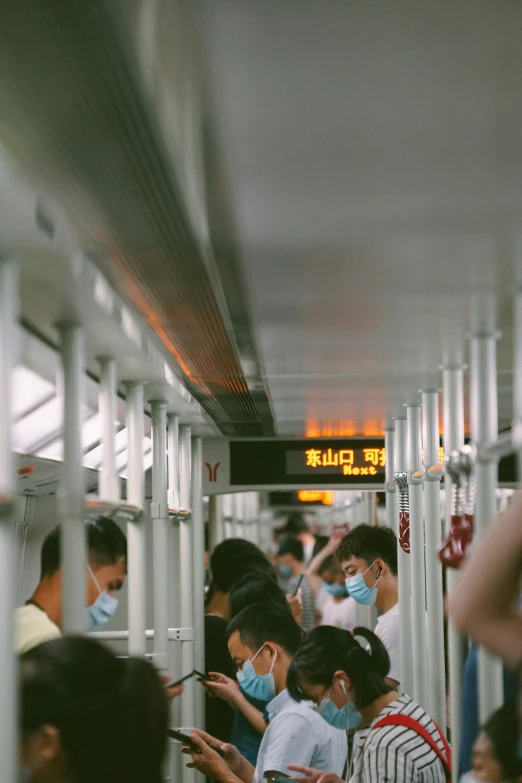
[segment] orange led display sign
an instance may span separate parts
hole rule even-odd
[[[326,491],[300,490],[297,494],[299,502],[310,503],[320,503],[323,505],[330,506],[334,505],[334,492]]]
[[[386,452],[383,438],[323,438],[319,439],[281,440],[274,439],[245,441],[230,441],[230,484],[238,486],[261,486],[275,488],[291,486],[304,492],[307,486],[312,490],[334,489],[338,486],[377,487],[383,485],[385,480]],[[443,455],[441,448],[439,455],[442,462]]]

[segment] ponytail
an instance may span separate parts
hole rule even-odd
[[[381,640],[372,632],[365,628],[355,628],[353,634],[347,631],[329,626],[323,626],[313,630],[306,635],[293,660],[288,673],[287,687],[292,698],[298,701],[306,698],[301,688],[301,682],[311,685],[321,685],[326,689],[333,684],[335,671],[344,671],[350,681],[355,704],[360,709],[366,707],[382,695],[389,692],[390,688],[385,682],[390,666],[389,656]],[[355,637],[364,638],[365,646],[359,643]]]

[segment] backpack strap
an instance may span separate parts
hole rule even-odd
[[[445,755],[440,749],[435,741],[426,729],[421,723],[409,716],[401,714],[391,714],[383,718],[376,723],[372,730],[367,736],[362,749],[361,758],[363,756],[366,743],[372,732],[382,727],[400,725],[410,729],[420,736],[431,748],[436,754],[443,765],[447,781],[451,783],[452,772],[451,771],[452,758],[451,749],[445,737],[436,723],[433,721],[444,746]]]

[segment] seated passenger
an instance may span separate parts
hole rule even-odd
[[[473,746],[472,763],[472,770],[461,778],[461,783],[478,783],[483,780],[489,783],[522,783],[522,759],[518,754],[519,730],[516,700],[507,703],[493,714],[487,721]]]
[[[222,674],[210,672],[214,680],[205,684],[208,692],[228,702],[235,710],[234,720],[231,733],[230,741],[251,764],[256,765],[261,740],[267,725],[264,715],[268,701],[251,697],[241,688],[236,678],[230,678]],[[276,606],[292,616],[287,598],[274,580],[262,574],[253,574],[245,576],[233,586],[230,595],[230,611],[233,618],[250,605],[261,602]]]
[[[237,666],[240,685],[248,695],[269,702],[267,709],[269,724],[261,742],[256,768],[251,765],[231,746],[223,746],[223,759],[213,748],[221,749],[222,743],[207,734],[195,730],[192,735],[202,752],[192,754],[193,765],[206,774],[226,783],[262,783],[266,772],[286,773],[288,764],[311,765],[320,770],[331,770],[341,776],[346,761],[347,743],[345,732],[327,725],[307,701],[300,703],[291,698],[286,688],[287,673],[302,638],[302,631],[285,609],[262,603],[249,606],[233,619],[227,630],[229,650]]]
[[[116,595],[123,586],[126,574],[127,542],[125,536],[116,523],[104,517],[86,521],[88,558],[85,572],[86,580],[87,612],[86,625],[88,631],[99,629],[113,616],[118,604]],[[15,649],[18,654],[25,653],[38,644],[61,636],[62,602],[62,575],[60,547],[60,528],[56,527],[45,538],[41,552],[41,575],[40,582],[32,596],[25,606],[15,610]]]
[[[335,555],[336,550],[343,536],[338,534],[333,534],[327,544],[316,554],[309,567],[307,573],[308,582],[315,596],[316,609],[319,613],[318,624],[323,625],[329,625],[351,631],[356,624],[356,604],[353,598],[349,597],[345,582],[345,578],[340,564]]]
[[[470,647],[464,669],[462,685],[462,718],[459,757],[459,774],[461,775],[468,771],[472,765],[474,745],[480,732],[478,697],[478,647],[474,642]],[[517,697],[518,689],[518,678],[516,673],[504,668],[503,677],[504,698],[507,702]]]
[[[246,574],[254,572],[264,574],[276,582],[277,578],[273,567],[259,548],[252,543],[242,539],[228,539],[217,546],[210,557],[210,569],[212,577],[205,608],[205,671],[223,674],[230,678],[235,678],[235,669],[227,647],[226,629],[231,618],[230,605],[230,593],[232,586]],[[206,701],[206,731],[224,742],[229,742],[235,712],[225,701],[207,696]]]
[[[362,638],[363,645],[349,632],[326,626],[315,629],[305,637],[290,667],[288,675],[288,692],[294,700],[311,699],[316,705],[319,713],[328,725],[349,731],[355,730],[349,776],[350,783],[427,783],[445,783],[451,775],[451,751],[438,727],[425,711],[408,696],[402,696],[386,684],[390,662],[386,648],[375,634],[364,628],[356,628],[354,634]],[[288,769],[302,773],[305,783],[317,783],[320,776],[313,764],[305,766],[292,763]],[[342,783],[335,775],[328,775],[328,783]]]
[[[315,627],[315,607],[314,596],[307,579],[303,543],[296,538],[290,538],[283,539],[280,545],[278,555],[278,566],[281,577],[280,584],[283,590],[292,596],[300,585],[302,600],[302,619],[301,626],[305,632]]]
[[[356,602],[366,605],[375,605],[380,613],[375,630],[376,635],[380,638],[387,650],[391,663],[387,683],[392,688],[400,688],[400,633],[397,570],[398,561],[397,550],[397,538],[391,528],[384,526],[380,527],[362,524],[350,531],[342,540],[337,550],[337,555],[346,576],[346,586],[349,594]]]
[[[168,705],[163,688],[153,667],[144,660],[135,658],[119,659],[105,647],[89,638],[65,636],[45,643],[32,649],[20,658],[20,751],[21,779],[30,783],[141,783],[161,783],[168,724]]]

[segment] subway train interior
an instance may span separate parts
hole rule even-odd
[[[43,540],[59,524],[61,591],[60,634],[86,634],[86,521],[111,518],[128,538],[124,584],[109,622],[88,634],[119,657],[145,656],[167,681],[208,670],[205,643],[212,552],[224,541],[239,538],[257,545],[284,576],[278,549],[292,518],[316,538],[345,535],[363,524],[393,530],[397,538],[401,692],[410,696],[431,716],[451,743],[453,782],[460,780],[459,751],[468,718],[463,692],[470,637],[448,608],[481,539],[516,499],[522,438],[522,8],[515,0],[359,3],[342,0],[1,0],[0,5],[0,660],[0,781],[26,780],[83,783],[84,778],[41,777],[21,759],[23,712],[13,618],[38,589]],[[481,725],[504,704],[503,659],[480,643],[476,691]],[[206,728],[206,688],[193,676],[170,702],[169,727],[184,732]],[[187,768],[179,740],[169,735],[162,778],[187,783],[203,780],[201,769]],[[354,604],[354,624],[374,631],[378,615],[370,601]],[[385,777],[382,781],[439,781],[439,777]],[[353,774],[349,759],[341,777]]]

